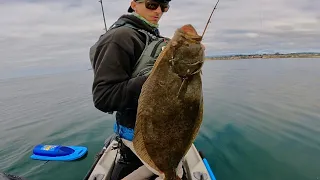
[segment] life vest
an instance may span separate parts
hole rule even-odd
[[[146,37],[145,47],[136,63],[133,68],[133,72],[131,76],[132,78],[134,77],[148,75],[150,74],[154,64],[159,55],[164,48],[168,43],[170,39],[165,37],[158,37],[145,30],[141,29],[138,28],[120,19],[120,20],[116,21],[109,29],[109,30],[124,26],[127,27],[134,29],[144,34]],[[132,141],[134,136],[134,130],[121,125],[116,122],[114,125],[114,132],[120,136],[120,137],[130,141]]]
[[[171,39],[164,37],[158,37],[145,30],[137,28],[134,26],[120,19],[120,20],[116,21],[110,28],[109,30],[123,26],[131,28],[136,30],[144,34],[145,34],[146,38],[145,47],[135,65],[133,68],[133,72],[131,76],[132,77],[142,76],[145,75],[149,75],[154,64],[157,58],[169,41]]]

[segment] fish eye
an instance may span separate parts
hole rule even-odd
[[[190,43],[186,42],[183,44],[188,47],[190,47]]]

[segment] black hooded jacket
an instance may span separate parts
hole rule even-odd
[[[137,110],[138,100],[141,90],[141,88],[147,77],[145,76],[139,76],[131,79],[131,76],[134,66],[141,54],[145,46],[146,37],[143,33],[127,27],[121,27],[110,30],[100,37],[97,43],[90,48],[90,60],[93,68],[94,74],[93,86],[92,87],[93,101],[96,108],[103,112],[117,111],[116,119],[119,124],[130,128],[134,128]],[[131,14],[129,15],[123,15],[119,18],[141,29],[148,31],[156,36],[160,36],[157,28],[153,28],[140,19]]]

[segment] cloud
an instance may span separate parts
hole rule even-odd
[[[23,70],[32,68],[35,70],[43,68],[51,69],[64,67],[89,66],[89,49],[104,31],[104,26],[99,1],[83,0],[27,0],[0,0],[0,52],[1,56],[0,63],[0,76],[11,76]],[[216,55],[232,53],[252,53],[264,51],[271,52],[278,51],[282,52],[303,51],[320,51],[320,32],[319,0],[228,0],[220,0],[204,37],[207,55]],[[172,0],[170,11],[164,15],[160,22],[160,31],[163,35],[171,37],[176,29],[185,24],[193,24],[200,34],[203,30],[216,1],[206,0],[186,0],[182,1]],[[111,25],[119,16],[126,13],[130,0],[119,0],[115,1],[103,0],[107,26]]]

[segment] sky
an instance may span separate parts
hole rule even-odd
[[[70,69],[78,67],[88,67],[89,63],[89,49],[104,31],[104,26],[100,3],[96,0],[0,0],[0,76],[10,73],[27,73],[35,71],[46,71],[55,68],[60,69],[65,68]],[[264,53],[272,53],[279,52],[283,53],[298,52],[320,52],[320,0],[220,0],[209,25],[203,40],[207,56],[235,54]],[[176,29],[186,24],[192,24],[201,35],[211,12],[217,1],[213,0],[172,0],[169,12],[165,13],[160,21],[159,29],[162,35],[172,37]],[[107,28],[122,15],[126,13],[131,0],[103,0]]]

